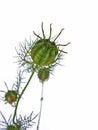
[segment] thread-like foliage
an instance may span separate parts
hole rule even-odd
[[[56,41],[61,34],[64,29],[62,28],[56,37],[52,38],[52,24],[50,24],[49,36],[47,38],[43,27],[43,23],[42,21],[41,28],[42,36],[41,36],[37,34],[33,31],[34,35],[36,36],[36,40],[34,42],[30,37],[30,41],[25,40],[24,42],[19,44],[19,48],[18,49],[14,48],[16,49],[17,56],[16,56],[20,71],[18,73],[16,80],[11,89],[8,87],[6,82],[4,82],[6,87],[7,91],[0,90],[0,91],[3,95],[2,100],[14,107],[14,111],[10,116],[8,120],[6,120],[5,116],[0,112],[2,119],[1,121],[0,119],[0,130],[26,130],[30,128],[33,128],[34,124],[36,124],[36,130],[39,130],[40,122],[41,119],[42,105],[43,98],[44,82],[50,79],[50,75],[55,67],[58,65],[60,65],[60,62],[62,59],[63,54],[67,54],[67,52],[61,49],[60,46],[64,47],[70,44],[71,43],[63,44],[58,44]],[[33,76],[36,72],[37,75],[39,80],[42,84],[41,96],[40,101],[39,111],[38,114],[33,114],[33,111],[28,117],[25,113],[25,117],[20,114],[19,116],[17,112],[20,101],[27,88],[27,86],[28,88],[31,80],[32,80]],[[30,75],[27,81],[25,82],[22,81],[27,73],[30,73]]]

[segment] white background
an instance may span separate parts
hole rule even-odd
[[[6,81],[10,89],[17,74],[17,64],[14,63],[16,59],[12,57],[16,55],[15,49],[15,45],[17,47],[20,42],[24,41],[25,38],[29,39],[31,35],[35,41],[35,37],[33,34],[33,30],[38,33],[42,32],[41,31],[41,23],[43,20],[46,34],[49,35],[49,24],[52,23],[53,31],[53,36],[57,35],[61,28],[66,28],[62,34],[58,39],[58,42],[62,44],[64,43],[71,42],[71,44],[64,49],[68,51],[68,55],[65,55],[62,64],[65,66],[59,66],[55,68],[54,75],[51,75],[50,80],[45,83],[44,97],[42,118],[40,128],[40,130],[87,130],[98,130],[98,7],[97,0],[1,0],[0,3],[0,90],[6,90],[4,83]],[[20,103],[19,109],[20,113],[29,114],[33,109],[36,115],[38,110],[37,106],[39,103],[39,99],[41,84],[36,76],[32,80],[32,85],[30,85],[22,99]],[[4,114],[7,119],[10,114],[12,109],[10,105],[4,105],[4,101],[0,101],[0,111]],[[1,115],[0,118],[1,121]]]

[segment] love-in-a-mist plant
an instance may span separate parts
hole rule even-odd
[[[8,120],[5,118],[4,114],[0,111],[2,117],[2,121],[0,118],[0,130],[26,130],[32,127],[33,130],[33,125],[36,124],[36,130],[39,130],[40,121],[41,117],[42,107],[43,96],[44,82],[48,80],[49,80],[50,75],[55,67],[58,65],[60,65],[60,61],[62,60],[63,53],[64,54],[68,53],[60,48],[62,46],[64,47],[71,43],[63,44],[58,44],[56,41],[57,39],[61,34],[63,30],[62,28],[56,37],[55,35],[54,39],[51,35],[52,35],[52,24],[50,24],[50,30],[49,35],[50,36],[46,37],[43,27],[43,22],[41,25],[42,36],[33,32],[36,37],[37,37],[35,41],[30,40],[30,42],[29,43],[26,39],[24,43],[20,43],[19,45],[19,49],[16,49],[17,55],[17,63],[18,61],[20,72],[19,70],[18,75],[14,84],[13,84],[11,89],[10,90],[6,82],[5,83],[6,91],[1,90],[0,92],[3,94],[2,99],[4,102],[10,104],[13,108],[14,106],[14,112],[12,113],[11,114]],[[33,77],[34,73],[36,73],[38,77],[38,78],[42,84],[42,88],[40,102],[40,109],[38,114],[34,114],[33,110],[28,117],[26,114],[24,117],[20,115],[18,116],[17,112],[20,100],[25,92],[26,88],[29,87],[29,84]],[[25,73],[29,73],[31,75],[26,83],[23,82],[24,76],[25,78]],[[24,88],[23,85],[23,83],[24,84]],[[29,106],[29,101],[28,104]]]

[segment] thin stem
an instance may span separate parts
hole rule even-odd
[[[61,44],[57,44],[57,46],[66,46],[72,43],[68,42],[68,43],[63,45]]]
[[[49,40],[50,40],[52,32],[52,24],[50,24],[50,31]]]
[[[20,94],[15,107],[13,118],[13,122],[16,126],[17,124],[17,122],[16,124],[15,119],[17,112],[18,105],[20,100],[26,89],[30,82],[35,71],[35,69],[34,69],[28,80],[28,81],[25,86],[21,93],[22,94]]]
[[[41,39],[42,39],[42,38],[33,31],[34,35]]]
[[[1,115],[3,118],[5,122],[5,124],[9,125],[8,124],[7,121],[1,111],[0,110]],[[4,122],[3,121],[3,123],[4,123]]]
[[[42,21],[42,25],[41,25],[43,37],[45,40],[45,35],[43,27],[43,23]]]
[[[9,90],[6,82],[4,82],[8,92],[8,90]]]
[[[43,96],[43,92],[44,86],[42,81],[42,88],[41,93],[40,104],[40,108],[39,117],[38,121],[37,128],[36,130],[39,130],[39,127],[41,118],[42,108]]]
[[[62,28],[58,35],[56,37],[53,42],[57,41],[56,40],[60,35],[64,29],[65,28]]]
[[[67,54],[69,52],[62,51],[64,50],[59,50],[59,51]]]

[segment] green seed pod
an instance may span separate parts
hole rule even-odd
[[[17,92],[13,90],[8,90],[8,91],[5,95],[5,99],[8,103],[12,104],[13,103],[17,100]]]
[[[37,54],[35,55],[34,53],[33,60],[37,65],[41,65],[41,61],[43,56],[43,53],[44,55],[47,50],[48,49],[44,47],[46,46],[42,46],[42,47],[37,49],[35,53]]]
[[[48,66],[52,64],[55,60],[56,57],[58,53],[58,49],[56,45],[52,42],[51,42],[47,39],[44,39],[37,41],[37,43],[35,43],[35,44],[32,48],[31,53],[31,57],[36,65],[43,66]]]
[[[44,62],[45,66],[46,66],[53,63],[54,61],[55,63],[56,52],[52,47],[50,50],[49,56],[45,63]],[[48,59],[49,59],[49,60],[48,61]]]
[[[42,58],[40,62],[40,65],[43,65],[43,63],[45,67],[45,62],[46,62],[50,54],[50,49],[46,49],[48,50],[44,53],[45,55],[46,56]]]
[[[13,125],[9,125],[6,130],[20,130],[20,128]]]
[[[58,35],[51,41],[52,28],[52,24],[50,24],[50,34],[48,38],[46,38],[43,27],[43,23],[42,21],[41,30],[42,28],[42,33],[43,37],[41,37],[34,32],[34,36],[35,34],[39,39],[38,41],[34,43],[34,45],[31,49],[31,55],[30,53],[31,59],[32,59],[34,64],[35,64],[39,67],[46,66],[50,66],[54,63],[59,59],[60,53],[58,52],[66,53],[68,53],[64,51],[59,49],[59,46],[67,46],[68,44],[63,45],[61,44],[56,44],[56,41],[57,39],[60,35],[64,29],[62,28]]]
[[[43,40],[38,40],[32,48],[31,53],[31,57],[34,55],[35,51],[41,47],[42,47],[43,43],[44,43]]]
[[[45,68],[41,68],[38,72],[38,78],[42,81],[44,81],[48,79],[49,77],[49,68],[43,67]]]

